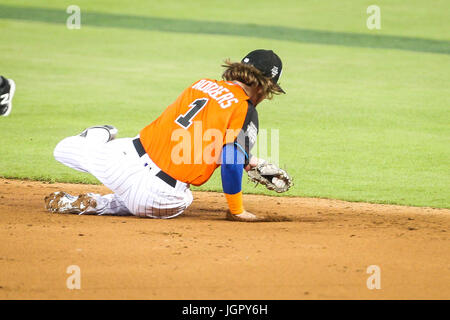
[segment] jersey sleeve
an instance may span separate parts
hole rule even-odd
[[[243,126],[236,139],[234,143],[245,155],[245,165],[247,165],[249,160],[251,157],[251,151],[256,142],[259,129],[259,125],[258,114],[255,107],[248,101],[249,106],[247,112],[244,122]]]

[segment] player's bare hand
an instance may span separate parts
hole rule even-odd
[[[227,213],[227,220],[245,222],[256,222],[261,220],[255,215],[247,211],[242,212],[244,213],[238,214],[232,214],[229,210]]]

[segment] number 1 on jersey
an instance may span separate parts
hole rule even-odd
[[[208,98],[199,98],[194,101],[189,105],[189,109],[187,113],[178,117],[175,122],[185,129],[189,128],[192,124],[192,120],[206,105],[209,100]]]

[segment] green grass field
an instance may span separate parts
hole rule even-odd
[[[288,94],[258,105],[261,129],[279,129],[280,143],[280,162],[295,178],[295,185],[287,195],[333,198],[347,200],[450,208],[450,28],[448,22],[450,2],[446,1],[359,0],[258,1],[122,1],[112,0],[44,1],[0,0],[0,73],[17,81],[17,90],[11,115],[0,119],[0,176],[64,182],[98,183],[94,178],[65,167],[54,160],[51,152],[58,141],[91,125],[112,124],[119,128],[120,137],[132,137],[160,114],[187,85],[202,77],[219,78],[222,70],[220,64],[226,58],[237,60],[255,48],[271,48],[283,58],[284,68],[281,84]],[[66,7],[76,3],[81,9],[81,30],[66,29]],[[366,7],[375,3],[381,7],[381,30],[368,30]],[[220,177],[217,171],[212,179],[199,189],[221,191]],[[245,182],[244,192],[265,193],[264,189]]]

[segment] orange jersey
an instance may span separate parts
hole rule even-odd
[[[223,146],[228,143],[233,143],[242,129],[247,118],[250,106],[254,109],[243,89],[238,85],[231,82],[203,79],[198,81],[183,91],[181,95],[154,121],[140,131],[140,140],[145,150],[154,163],[163,171],[177,180],[194,185],[201,185],[209,179],[214,171],[220,164],[220,157]]]

